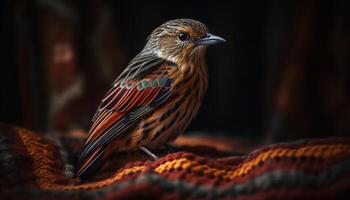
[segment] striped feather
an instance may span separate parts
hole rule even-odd
[[[112,141],[124,134],[127,134],[127,130],[139,121],[144,116],[168,100],[172,95],[170,84],[172,80],[168,75],[169,70],[175,69],[173,67],[169,67],[167,63],[160,59],[153,58],[145,59],[146,64],[134,61],[120,77],[115,82],[112,88],[106,94],[93,118],[93,123],[88,137],[80,153],[80,168],[78,174],[78,176],[82,175],[95,161],[97,156],[100,156],[103,152],[105,147]],[[139,69],[134,63],[138,63],[140,68],[146,68],[151,71],[147,74],[145,74],[144,69]]]

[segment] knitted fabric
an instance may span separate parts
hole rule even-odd
[[[217,158],[205,154],[200,156],[190,152],[179,152],[166,154],[156,161],[147,161],[143,156],[135,156],[137,153],[120,153],[112,156],[110,160],[101,167],[101,171],[90,180],[83,181],[73,177],[75,156],[82,142],[73,138],[47,138],[24,129],[1,125],[0,130],[0,191],[1,197],[8,199],[145,199],[287,199],[329,199],[344,198],[350,190],[350,138],[337,138],[306,140],[289,143],[274,144],[260,148],[246,155],[219,157],[227,154],[214,153]]]

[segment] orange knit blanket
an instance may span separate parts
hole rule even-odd
[[[350,138],[337,138],[305,140],[288,143],[275,144],[262,147],[248,154],[234,154],[230,151],[224,151],[230,148],[227,142],[220,145],[220,141],[215,141],[216,150],[205,146],[195,147],[182,146],[175,149],[179,152],[167,154],[162,151],[158,152],[163,155],[159,160],[152,162],[138,152],[118,152],[106,163],[102,167],[99,173],[90,180],[80,180],[74,177],[75,156],[81,143],[81,139],[73,138],[65,138],[45,137],[21,128],[17,128],[1,125],[0,130],[0,174],[1,196],[10,199],[114,199],[207,199],[313,199],[333,199],[346,197],[350,188]]]

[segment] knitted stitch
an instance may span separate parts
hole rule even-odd
[[[86,182],[65,176],[65,161],[59,152],[64,150],[49,139],[25,129],[6,126],[0,126],[1,131],[0,138],[0,148],[2,152],[0,159],[1,163],[0,171],[3,175],[0,182],[2,187],[1,194],[13,198],[23,198],[30,199],[51,197],[72,199],[88,198],[118,198],[133,197],[182,198],[185,193],[187,198],[221,198],[268,199],[272,197],[277,198],[334,198],[343,197],[350,188],[350,139],[344,138],[335,138],[299,141],[292,143],[275,144],[258,149],[246,156],[240,156],[238,164],[227,164],[230,159],[237,159],[237,156],[217,159],[212,159],[196,155],[189,152],[179,152],[167,155],[154,162],[147,162],[125,163],[125,166],[110,173],[104,171],[108,176],[102,179]],[[17,171],[16,177],[6,175],[7,171]],[[21,159],[30,160],[24,167]],[[113,163],[109,163],[109,169],[113,169]],[[146,195],[140,191],[150,191]]]

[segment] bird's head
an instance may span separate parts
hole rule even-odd
[[[207,27],[202,23],[198,21],[190,19],[174,19],[166,22],[155,29],[148,38],[148,40],[144,50],[157,54],[161,58],[178,64],[183,61],[195,57],[200,58],[204,58],[207,46],[218,43],[225,42],[224,38],[208,33]]]

